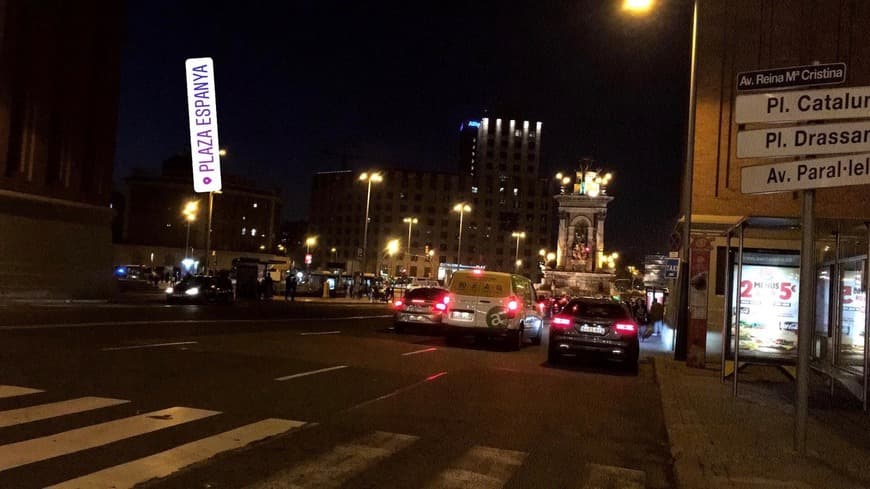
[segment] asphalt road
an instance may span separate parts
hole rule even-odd
[[[274,303],[215,306],[165,306],[161,304],[57,304],[0,306],[0,488],[44,487],[83,477],[61,487],[122,487],[144,482],[146,487],[173,488],[418,488],[422,487],[525,488],[671,488],[671,464],[658,390],[650,363],[642,361],[637,377],[599,363],[552,369],[545,361],[546,343],[512,352],[495,342],[448,347],[438,334],[394,334],[386,305]]]

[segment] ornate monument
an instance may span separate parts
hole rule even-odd
[[[588,165],[582,165],[575,173],[573,177],[556,174],[561,184],[560,194],[554,196],[558,204],[559,230],[555,264],[555,268],[544,270],[543,290],[549,289],[555,294],[582,295],[593,296],[610,294],[610,286],[615,276],[613,257],[604,254],[604,229],[608,205],[614,198],[606,194],[606,188],[611,178],[611,174],[589,169]]]

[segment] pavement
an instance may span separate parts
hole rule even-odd
[[[678,486],[682,489],[710,488],[715,489],[846,489],[870,487],[870,417],[862,413],[859,404],[838,393],[832,398],[822,379],[814,378],[807,442],[809,450],[807,456],[801,458],[794,449],[793,381],[775,367],[751,366],[741,372],[738,398],[732,398],[732,383],[721,383],[718,364],[704,369],[693,369],[665,354],[654,355],[655,375],[660,388],[664,416]]]

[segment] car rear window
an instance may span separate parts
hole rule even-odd
[[[506,275],[480,274],[458,273],[454,276],[450,286],[450,290],[453,294],[486,297],[505,297],[511,295],[511,289],[510,276]]]
[[[577,317],[585,317],[611,319],[620,319],[628,316],[623,306],[617,303],[592,302],[576,301],[570,301],[561,313]]]
[[[417,299],[435,301],[440,299],[445,294],[445,290],[440,288],[421,287],[408,291],[405,297],[409,300]]]

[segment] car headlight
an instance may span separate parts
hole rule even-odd
[[[191,296],[200,294],[199,293],[199,288],[197,287],[194,287],[187,289],[185,292],[186,295],[190,295]]]
[[[165,291],[166,294],[172,294],[174,291],[173,287],[169,286]]]

